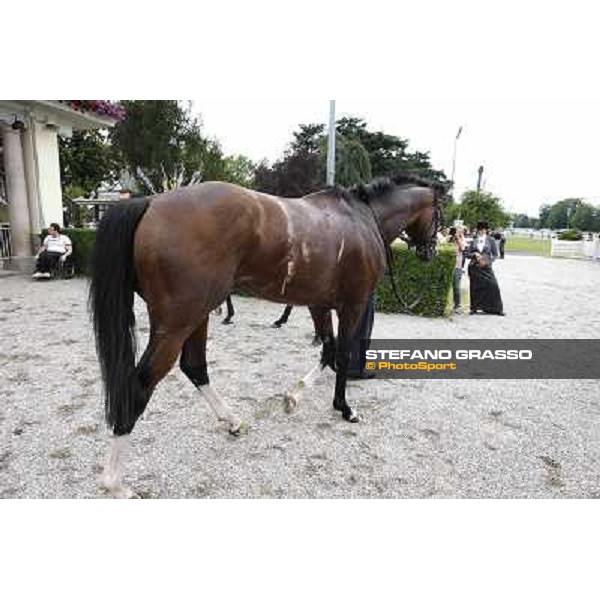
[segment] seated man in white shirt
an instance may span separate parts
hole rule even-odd
[[[48,233],[36,257],[36,271],[33,275],[33,278],[51,278],[50,271],[58,265],[59,261],[63,263],[72,252],[72,244],[70,239],[66,236],[60,233],[61,229],[57,223],[51,223],[48,229]]]

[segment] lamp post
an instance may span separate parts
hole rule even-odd
[[[477,197],[479,198],[481,190],[482,178],[484,168],[485,167],[481,166],[478,168],[478,172],[477,189]]]
[[[335,161],[336,139],[335,107],[335,100],[331,100],[330,103],[329,128],[328,137],[327,169],[327,175],[326,182],[328,186],[333,186],[335,182]]]
[[[463,128],[464,127],[460,126],[455,137],[453,154],[452,169],[451,180],[452,188],[454,191],[454,187],[455,169],[456,163],[457,143],[459,138],[462,132]]]

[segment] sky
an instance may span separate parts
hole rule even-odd
[[[507,210],[536,215],[541,204],[579,196],[600,205],[599,151],[600,141],[600,41],[596,3],[582,0],[478,0],[420,0],[411,3],[383,0],[304,0],[300,3],[277,0],[222,0],[218,3],[187,3],[183,0],[170,0],[170,14],[185,14],[169,27],[160,5],[146,7],[142,13],[126,3],[106,0],[118,13],[121,22],[134,22],[143,35],[130,51],[120,43],[90,49],[86,29],[72,24],[69,36],[55,36],[44,47],[44,63],[61,65],[59,70],[41,68],[36,47],[22,47],[17,32],[13,43],[21,48],[20,68],[10,75],[11,97],[67,97],[141,99],[194,99],[194,110],[201,114],[206,133],[218,138],[227,154],[244,154],[255,160],[278,159],[299,123],[327,122],[329,99],[336,99],[338,115],[362,116],[371,127],[408,139],[412,150],[429,151],[434,168],[443,169],[450,178],[455,135],[461,125],[463,130],[457,145],[455,182],[458,195],[476,186],[478,166],[484,166],[483,188],[499,196]],[[31,35],[47,35],[43,20],[54,16],[54,4],[40,5]],[[87,48],[84,54],[71,52],[79,44]]]
[[[259,78],[250,93],[224,97],[204,93],[194,100],[194,110],[202,114],[206,132],[219,138],[226,153],[242,153],[255,160],[279,158],[298,123],[327,122],[330,99],[335,99],[338,116],[350,115],[363,117],[370,127],[409,139],[411,150],[429,151],[434,168],[443,169],[450,179],[455,136],[460,126],[464,127],[457,143],[455,180],[457,194],[476,187],[478,166],[484,166],[483,188],[499,196],[508,210],[536,216],[540,205],[569,197],[584,197],[600,206],[600,96],[598,86],[600,52],[593,4],[573,2],[529,3],[525,0],[518,3],[471,3],[449,2],[430,11],[439,18],[425,24],[429,2],[417,13],[378,23],[383,42],[363,48],[363,54],[353,54],[354,68],[344,63],[339,53],[334,53],[331,69],[350,74],[338,85],[302,86],[291,93],[287,69],[279,69],[285,84],[277,87],[278,76],[266,73],[276,87],[263,86]],[[378,55],[387,56],[386,67],[377,66]],[[394,28],[402,20],[414,25]]]

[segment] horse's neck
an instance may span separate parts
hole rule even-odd
[[[413,213],[408,205],[396,205],[383,202],[374,204],[373,208],[375,213],[378,217],[379,223],[384,239],[387,244],[391,243],[407,225]]]
[[[418,214],[432,204],[427,194],[410,193],[409,189],[398,189],[394,194],[383,199],[378,204],[378,208],[382,217],[382,227],[386,241],[389,243],[416,218],[418,218]]]

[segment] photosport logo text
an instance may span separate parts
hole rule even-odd
[[[364,368],[379,378],[513,379],[582,379],[600,379],[600,340],[464,340],[372,340],[368,348],[363,350]]]

